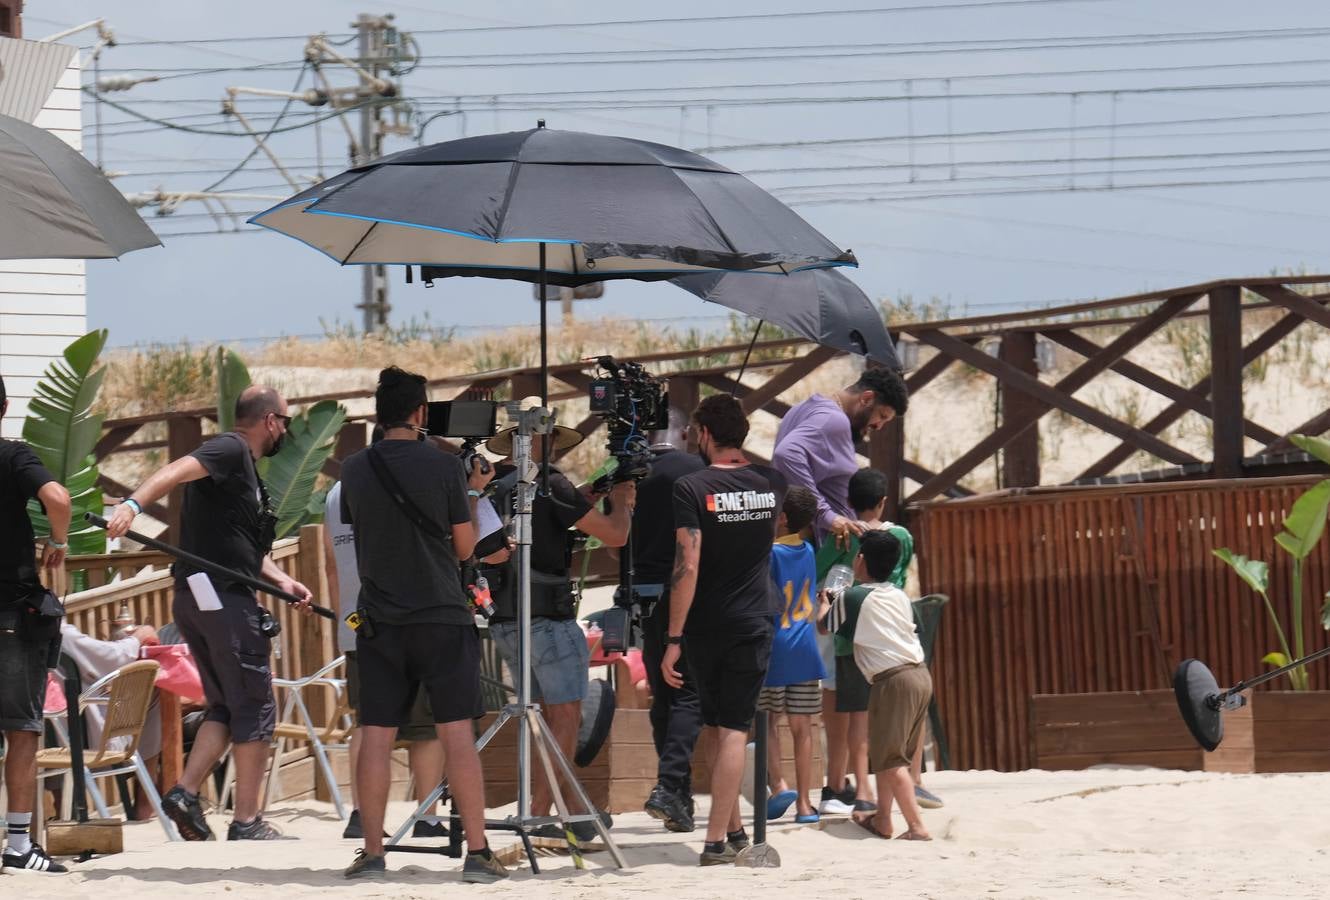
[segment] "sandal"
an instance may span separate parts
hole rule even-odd
[[[931,836],[919,833],[912,830],[908,830],[894,839],[900,840],[917,841],[932,841]]]
[[[876,837],[883,839],[892,839],[891,831],[884,833],[877,828],[875,824],[872,816],[860,818],[852,818],[853,823],[866,830]]]

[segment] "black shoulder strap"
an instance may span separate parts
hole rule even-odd
[[[379,454],[376,447],[372,446],[366,452],[373,471],[382,486],[394,500],[409,519],[427,535],[446,542],[451,542],[451,537],[441,529],[439,525],[423,513],[410,497],[403,490]]]

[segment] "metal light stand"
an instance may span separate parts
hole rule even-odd
[[[516,832],[521,838],[534,874],[540,872],[528,837],[531,828],[561,821],[571,855],[578,869],[585,867],[578,841],[571,829],[572,823],[592,821],[618,869],[628,866],[548,727],[537,704],[531,701],[531,570],[532,514],[537,470],[531,459],[532,435],[551,433],[555,415],[544,407],[523,411],[515,401],[507,405],[508,416],[518,424],[513,437],[513,459],[518,473],[515,520],[517,545],[519,634],[518,695],[515,703],[508,704],[476,744],[478,752],[483,749],[509,720],[518,722],[518,806],[516,815],[502,820],[486,822],[486,828]],[[531,754],[533,737],[559,815],[555,817],[533,817],[530,812]],[[416,822],[427,818],[428,810],[448,791],[446,779],[429,795],[390,839],[384,849],[409,852],[428,852],[450,854],[448,848],[437,849],[397,846],[410,832]],[[556,776],[556,768],[573,791],[575,799],[586,812],[571,814]],[[461,850],[453,835],[453,850]],[[457,820],[454,816],[452,832],[457,830]]]

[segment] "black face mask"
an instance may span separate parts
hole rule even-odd
[[[280,450],[283,444],[286,435],[283,433],[277,437],[269,448],[265,451],[264,456],[270,458],[276,455]]]

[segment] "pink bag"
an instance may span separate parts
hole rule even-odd
[[[142,658],[154,660],[159,663],[160,668],[154,684],[158,689],[169,692],[196,703],[204,703],[204,695],[198,669],[186,644],[175,644],[171,645],[145,646],[141,649]]]
[[[64,712],[67,706],[63,682],[54,672],[48,670],[48,674],[43,709],[45,714],[55,714]]]

